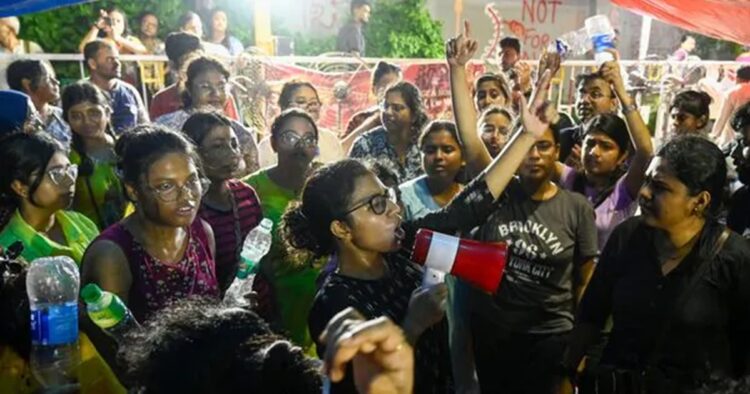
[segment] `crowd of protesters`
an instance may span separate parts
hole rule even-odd
[[[167,392],[358,393],[569,393],[672,393],[747,392],[750,354],[750,202],[750,104],[739,86],[711,131],[710,96],[697,90],[682,90],[669,105],[671,121],[668,138],[657,145],[624,81],[617,57],[576,78],[575,114],[562,114],[545,98],[562,59],[554,53],[543,53],[536,68],[518,60],[520,42],[511,38],[502,41],[501,71],[470,78],[466,66],[479,49],[466,24],[463,33],[445,43],[454,119],[429,119],[419,87],[403,78],[399,66],[382,61],[372,70],[372,107],[354,116],[344,132],[319,127],[321,102],[316,85],[304,80],[285,80],[278,104],[282,111],[263,133],[243,123],[229,88],[231,73],[219,55],[238,54],[243,46],[229,31],[225,11],[213,10],[205,39],[200,16],[189,12],[181,20],[181,31],[157,40],[158,16],[142,14],[138,34],[131,34],[122,10],[104,10],[80,45],[90,77],[61,88],[53,69],[43,61],[20,59],[6,67],[8,89],[0,92],[0,246],[24,245],[18,261],[0,261],[0,392],[33,393],[41,388],[30,371],[29,305],[24,280],[30,261],[43,256],[69,256],[79,265],[82,285],[93,283],[121,298],[141,326],[115,345],[82,314],[80,328],[81,373],[78,388],[82,393]],[[490,294],[450,274],[442,284],[423,286],[423,269],[409,258],[419,228],[508,246],[508,259],[500,286]],[[238,271],[243,240],[265,217],[273,221],[271,249],[254,272],[252,302],[242,309],[220,303]],[[167,53],[176,82],[156,94],[147,109],[136,88],[124,81],[120,54]],[[369,4],[355,2],[349,34],[358,34],[369,16]],[[364,42],[341,33],[349,52],[364,52]],[[750,65],[737,70],[738,82],[750,81]]]

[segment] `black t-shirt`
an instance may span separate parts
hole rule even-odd
[[[309,317],[309,328],[313,338],[319,337],[329,320],[339,312],[349,306],[354,307],[368,319],[386,316],[399,325],[406,316],[411,295],[420,285],[422,277],[422,269],[400,255],[394,254],[387,256],[387,271],[385,277],[375,280],[362,280],[334,273],[330,275],[316,296]],[[415,393],[453,393],[452,377],[448,344],[448,331],[447,320],[443,318],[441,322],[429,328],[419,337],[415,350]],[[344,381],[332,384],[332,393],[356,393],[350,368]],[[319,354],[325,354],[325,346],[318,342],[317,349]]]
[[[715,257],[710,255],[724,227],[716,223],[707,223],[692,251],[674,270],[663,276],[655,244],[656,230],[644,224],[640,216],[628,220],[616,228],[607,242],[581,304],[578,321],[602,327],[611,314],[614,324],[601,363],[627,369],[641,370],[655,367],[670,379],[689,386],[706,379],[709,374],[730,375],[745,372],[750,355],[747,344],[750,333],[750,248],[745,240],[733,232]],[[710,264],[704,272],[701,282],[691,289],[691,295],[677,306],[677,301],[687,287],[703,262]],[[669,327],[664,335],[663,327]]]
[[[459,231],[466,232],[484,222],[494,209],[502,204],[502,200],[495,202],[483,178],[479,177],[470,183],[445,207],[413,221],[406,222],[402,225],[406,234],[401,252],[387,256],[388,275],[380,280],[370,281],[356,279],[333,273],[324,283],[316,296],[308,318],[309,327],[312,338],[318,338],[331,318],[347,307],[352,306],[368,318],[387,316],[397,324],[401,324],[408,309],[408,302],[413,291],[421,284],[423,270],[408,260],[417,230],[423,227],[451,235]],[[419,339],[416,349],[415,393],[440,393],[453,391],[447,335],[447,319],[427,330]],[[356,393],[352,379],[351,367],[342,383],[332,384],[332,392],[337,393]],[[325,349],[318,343],[318,354],[324,354]]]
[[[556,195],[546,201],[534,201],[525,195],[516,177],[507,187],[505,203],[497,209],[477,231],[476,236],[479,240],[495,242],[501,241],[508,243],[509,255],[502,281],[497,292],[492,296],[476,296],[473,309],[487,320],[492,321],[500,328],[515,333],[550,334],[572,330],[575,306],[573,283],[574,273],[578,272],[579,264],[597,255],[596,229],[593,209],[583,196],[560,188]]]

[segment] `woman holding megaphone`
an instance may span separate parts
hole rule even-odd
[[[541,115],[545,92],[552,74],[548,70],[540,79],[535,97],[529,106],[523,106],[523,128],[516,132],[503,153],[445,207],[416,221],[402,223],[400,209],[393,196],[367,167],[355,160],[344,160],[318,169],[306,182],[300,203],[289,208],[284,217],[283,231],[285,239],[294,248],[306,250],[318,255],[337,254],[338,268],[325,282],[316,296],[308,321],[313,339],[320,335],[328,320],[346,307],[353,306],[368,317],[387,316],[401,325],[408,339],[416,348],[415,392],[449,392],[452,388],[450,362],[447,352],[447,334],[443,315],[447,291],[444,283],[421,288],[422,270],[409,260],[408,256],[398,251],[411,248],[417,229],[423,227],[446,233],[468,230],[483,223],[496,207],[496,202],[514,176],[507,168],[517,168],[528,152],[546,132],[549,123]],[[332,392],[356,392],[351,380],[332,385]],[[323,354],[326,346],[318,341],[318,353]]]

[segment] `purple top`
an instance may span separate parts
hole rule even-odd
[[[179,262],[172,264],[163,263],[148,254],[140,243],[136,241],[128,230],[119,222],[111,226],[101,233],[97,240],[108,240],[117,244],[127,257],[133,281],[130,289],[128,306],[138,322],[143,322],[152,314],[173,301],[191,296],[220,297],[215,271],[215,263],[209,247],[209,242],[201,219],[196,219],[190,227],[188,245],[183,257]]]
[[[623,175],[617,182],[613,190],[599,205],[595,207],[595,223],[597,231],[598,248],[600,253],[601,252],[614,228],[627,219],[635,215],[637,207],[636,198],[630,195],[625,184],[625,176]],[[565,189],[573,191],[575,179],[579,172],[565,164],[560,180],[560,186]],[[584,194],[588,201],[593,203],[593,201],[596,197],[596,189],[586,186]]]

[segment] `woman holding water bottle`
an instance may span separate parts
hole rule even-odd
[[[284,246],[278,233],[278,228],[282,215],[289,203],[297,199],[307,177],[316,164],[313,160],[318,150],[318,129],[312,116],[301,109],[291,108],[284,111],[273,120],[270,132],[270,144],[277,156],[277,164],[259,171],[244,179],[257,193],[261,201],[263,216],[273,222],[273,241],[270,251],[260,262],[258,272],[254,279],[253,288],[258,294],[257,312],[276,328],[286,332],[294,343],[303,348],[307,354],[314,355],[314,346],[307,327],[306,318],[316,290],[315,282],[323,262],[312,258],[308,255],[289,253]]]
[[[135,213],[106,229],[87,249],[82,265],[82,284],[95,283],[102,289],[117,294],[127,305],[138,322],[142,322],[174,300],[192,296],[218,297],[220,293],[215,273],[215,243],[212,228],[197,215],[201,198],[206,187],[201,180],[200,160],[190,142],[180,134],[156,125],[143,125],[123,134],[118,141],[116,149],[119,158],[118,169],[124,181],[128,198],[135,203]]]
[[[42,134],[23,134],[19,133],[7,137],[0,141],[0,156],[8,161],[0,172],[0,193],[5,202],[16,207],[16,211],[0,235],[0,246],[6,250],[17,242],[24,246],[20,256],[27,262],[22,265],[25,274],[27,264],[40,257],[65,256],[80,264],[85,248],[98,234],[97,226],[82,214],[66,210],[71,204],[75,188],[77,168],[69,162],[63,147],[56,141]],[[125,391],[86,335],[81,333],[79,340],[81,365],[78,375],[81,393],[124,393]],[[34,392],[40,384],[30,374],[28,340],[24,346],[19,346],[0,344],[0,392],[27,393]],[[16,336],[27,338],[30,331],[28,297],[24,303],[17,304],[14,308],[20,308],[23,318],[15,324]],[[3,316],[2,319],[13,319],[18,317]]]
[[[258,197],[253,188],[236,179],[235,175],[242,170],[243,162],[238,139],[231,126],[231,121],[222,114],[216,112],[194,113],[184,124],[182,130],[195,144],[202,161],[205,175],[211,183],[202,199],[198,215],[212,226],[216,240],[216,275],[222,295],[236,277],[243,242],[249,232],[259,224],[262,219],[261,207]]]

